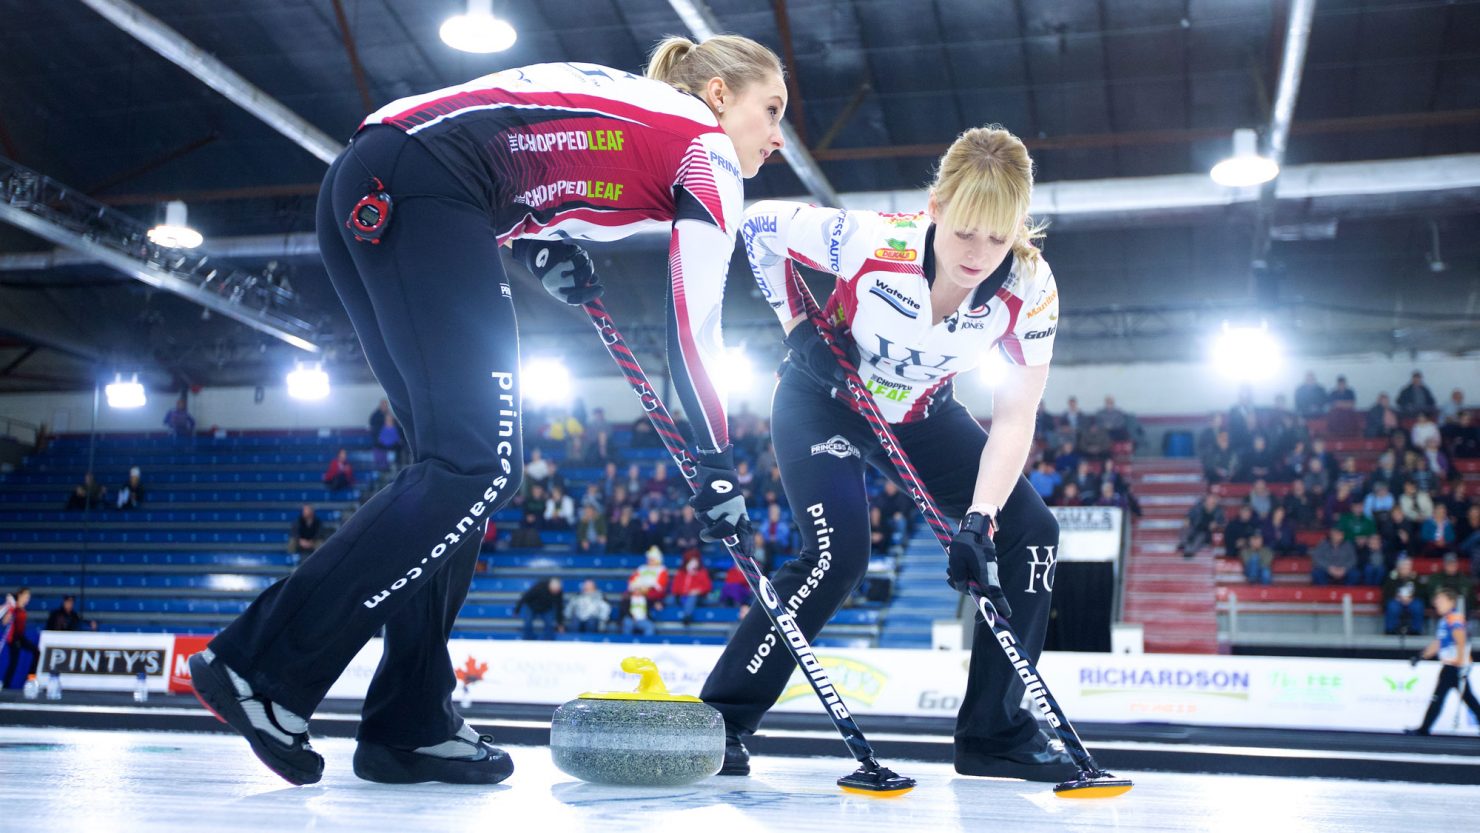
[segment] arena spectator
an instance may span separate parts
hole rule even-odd
[[[1416,449],[1425,449],[1431,440],[1437,445],[1442,439],[1441,431],[1439,426],[1430,415],[1429,411],[1421,411],[1415,416],[1415,420],[1410,430],[1409,437],[1412,447]]]
[[[633,595],[646,597],[648,601],[657,607],[661,607],[662,602],[666,595],[669,582],[669,574],[663,563],[661,550],[656,545],[649,548],[645,554],[645,563],[636,568],[628,580],[628,592]]]
[[[1233,447],[1230,435],[1226,430],[1217,434],[1214,446],[1203,455],[1202,460],[1205,480],[1210,484],[1230,482],[1239,464],[1237,453]]]
[[[616,520],[609,526],[607,546],[610,553],[629,553],[642,552],[644,548],[640,546],[642,539],[642,530],[641,523],[634,515],[634,508],[629,503],[620,507]]]
[[[668,541],[670,526],[669,522],[665,519],[663,510],[655,507],[647,510],[641,521],[641,535],[639,543],[639,551],[658,550]]]
[[[1430,494],[1419,490],[1417,484],[1411,480],[1403,483],[1403,491],[1399,498],[1399,506],[1403,509],[1405,516],[1420,523],[1434,516],[1435,506]]]
[[[1256,532],[1260,530],[1260,523],[1253,510],[1247,503],[1238,507],[1237,513],[1233,519],[1229,521],[1224,531],[1225,555],[1229,557],[1236,557],[1242,548],[1246,546],[1250,537]]]
[[[177,438],[188,438],[193,436],[196,428],[196,422],[187,409],[187,398],[182,394],[177,400],[175,406],[164,415],[163,424],[168,430],[171,435]]]
[[[1317,585],[1341,584],[1355,585],[1360,583],[1361,577],[1355,548],[1340,527],[1333,527],[1328,532],[1327,539],[1317,546],[1312,555],[1312,582]]]
[[[600,431],[592,435],[592,440],[586,447],[583,459],[584,465],[593,467],[613,464],[619,457],[618,451],[612,442],[609,433],[605,431]]]
[[[1066,411],[1059,419],[1061,435],[1068,438],[1076,438],[1087,415],[1079,407],[1077,397],[1069,396],[1066,403]]]
[[[1448,399],[1440,406],[1440,422],[1444,424],[1458,423],[1460,414],[1467,409],[1462,389],[1455,388]]]
[[[604,519],[606,515],[606,500],[601,491],[600,485],[595,482],[588,482],[578,504],[578,510],[589,506],[596,510]]]
[[[1217,438],[1219,434],[1226,431],[1226,414],[1222,411],[1213,413],[1210,417],[1209,425],[1200,430],[1196,442],[1195,451],[1199,459],[1204,458],[1216,445]]]
[[[1135,441],[1138,431],[1138,427],[1134,416],[1123,410],[1118,408],[1114,397],[1107,395],[1104,400],[1104,406],[1095,416],[1096,423],[1106,431],[1113,442]]]
[[[1029,483],[1039,495],[1046,501],[1054,496],[1063,482],[1064,478],[1054,467],[1053,463],[1047,459],[1039,460],[1038,466],[1028,476]],[[1089,466],[1089,461],[1081,461],[1080,470],[1087,470]]]
[[[1262,521],[1269,517],[1275,505],[1276,498],[1269,489],[1265,479],[1256,479],[1245,501],[1254,511],[1255,515]]]
[[[34,674],[39,658],[39,647],[31,638],[27,630],[28,613],[27,608],[32,595],[29,587],[21,586],[10,598],[7,606],[9,618],[7,662],[4,678],[0,678],[0,684],[8,686],[15,674],[22,651],[29,651],[31,655],[30,661],[26,674]]]
[[[1471,459],[1480,458],[1480,427],[1475,424],[1474,411],[1466,410],[1461,413],[1457,423],[1440,428],[1449,454],[1456,459]]]
[[[1326,413],[1328,404],[1328,395],[1326,389],[1318,383],[1314,372],[1307,372],[1301,385],[1296,389],[1294,397],[1296,411],[1301,417],[1306,418],[1318,417]]]
[[[1472,504],[1467,509],[1465,517],[1469,533],[1460,539],[1458,550],[1471,560],[1472,572],[1480,573],[1480,504]]]
[[[1382,585],[1385,633],[1392,635],[1400,634],[1409,635],[1422,634],[1426,629],[1425,611],[1429,594],[1428,580],[1414,572],[1412,559],[1405,557],[1400,558]]]
[[[1335,386],[1328,396],[1329,410],[1345,410],[1350,411],[1355,409],[1356,397],[1355,391],[1349,387],[1345,375],[1338,375]]]
[[[713,589],[712,581],[699,556],[684,559],[682,567],[672,579],[671,592],[681,611],[681,620],[685,627],[691,625],[696,609]]]
[[[1050,504],[1054,506],[1084,506],[1086,495],[1082,493],[1076,481],[1071,481],[1064,484],[1057,495]],[[1092,496],[1094,492],[1088,494]]]
[[[1188,512],[1187,523],[1182,533],[1179,549],[1185,558],[1191,558],[1204,547],[1210,544],[1215,533],[1222,531],[1226,523],[1226,518],[1220,504],[1220,497],[1214,491],[1206,491],[1199,503],[1195,504]]]
[[[1245,579],[1252,584],[1270,584],[1272,580],[1272,564],[1274,557],[1274,552],[1265,542],[1263,534],[1257,531],[1250,535],[1245,544],[1239,551],[1238,556],[1243,563]]]
[[[386,418],[392,413],[387,399],[381,399],[376,408],[369,416],[367,422],[371,437],[374,438],[379,436],[381,430],[386,423]]]
[[[1462,571],[1458,555],[1453,552],[1447,552],[1443,555],[1440,571],[1428,579],[1432,592],[1446,587],[1452,590],[1463,604],[1467,613],[1475,601],[1474,589],[1475,585],[1471,576]]]
[[[912,531],[915,508],[913,501],[893,481],[885,479],[881,489],[874,501],[884,513],[885,518],[902,530],[907,537]]]
[[[544,516],[545,529],[562,531],[574,528],[576,520],[575,504],[572,498],[564,492],[563,487],[556,485],[551,488],[549,498],[545,503]]]
[[[882,511],[878,506],[870,507],[869,514],[871,555],[875,557],[888,555],[894,541],[893,530],[884,517]]]
[[[1334,471],[1326,468],[1320,457],[1313,456],[1307,461],[1305,473],[1300,479],[1313,502],[1322,502],[1334,482]]]
[[[1409,384],[1399,391],[1396,404],[1399,411],[1403,416],[1408,417],[1416,416],[1421,413],[1434,413],[1437,409],[1437,402],[1432,393],[1424,383],[1422,373],[1416,369],[1411,375]]]
[[[44,629],[52,631],[77,631],[87,629],[94,631],[98,630],[98,621],[83,619],[76,607],[76,597],[69,594],[63,597],[59,607],[50,612]]]
[[[537,445],[530,450],[528,459],[525,464],[524,475],[524,490],[529,493],[536,486],[548,488],[552,473],[551,462],[544,457],[541,449]]]
[[[511,535],[510,547],[514,549],[540,550],[544,543],[540,535],[541,516],[533,510],[526,508],[520,523]]]
[[[1429,471],[1433,473],[1437,479],[1447,481],[1457,479],[1458,472],[1453,467],[1448,457],[1441,448],[1441,440],[1437,438],[1430,438],[1422,449],[1421,457]]]
[[[1408,459],[1408,467],[1406,473],[1406,480],[1416,486],[1419,492],[1431,495],[1438,493],[1441,485],[1440,480],[1430,468],[1426,458],[1421,455],[1410,452]]]
[[[583,505],[576,527],[576,540],[579,551],[589,553],[599,553],[605,551],[608,539],[608,527],[606,519],[595,505]]]
[[[1442,503],[1433,506],[1432,515],[1423,521],[1420,527],[1419,539],[1424,555],[1439,555],[1453,549],[1457,543],[1455,525],[1448,515],[1447,507]]]
[[[1058,452],[1053,461],[1054,469],[1064,476],[1076,470],[1083,457],[1076,449],[1075,442],[1067,440],[1060,444]],[[1081,423],[1088,423],[1087,416]]]
[[[541,529],[545,528],[549,498],[543,484],[537,483],[531,485],[527,493],[522,499],[522,510],[535,516],[535,526]]]
[[[1379,457],[1372,473],[1366,481],[1365,489],[1372,490],[1377,482],[1381,482],[1387,485],[1390,493],[1397,495],[1402,491],[1405,480],[1404,474],[1399,468],[1397,462],[1397,455],[1391,451],[1384,451]],[[1352,487],[1354,491],[1360,490],[1364,486],[1355,482]],[[1352,477],[1343,470],[1343,477],[1351,481]],[[1355,472],[1355,463],[1351,467]]]
[[[1100,489],[1092,505],[1099,507],[1111,507],[1125,510],[1129,509],[1129,504],[1124,494],[1116,491],[1112,482],[1105,481],[1100,484]]]
[[[1310,441],[1307,467],[1311,461],[1319,460],[1328,475],[1337,471],[1339,466],[1334,454],[1329,451],[1323,438],[1315,438]]]
[[[106,487],[98,483],[92,472],[86,472],[82,483],[74,487],[64,508],[68,511],[82,511],[94,508],[106,508],[105,500],[107,495]]]
[[[566,601],[564,612],[565,623],[576,633],[599,633],[611,614],[611,606],[599,590],[594,580],[586,579],[581,584],[580,592]]]
[[[737,565],[732,565],[726,573],[721,589],[719,600],[723,605],[730,606],[736,605],[747,606],[751,597],[751,592],[746,582],[741,568]]]
[[[340,448],[335,456],[330,462],[324,474],[322,479],[329,491],[334,492],[342,491],[352,488],[355,482],[353,465],[349,460],[347,448]]]
[[[630,593],[624,596],[622,603],[621,631],[627,635],[635,635],[652,636],[656,634],[656,625],[650,617],[650,612],[656,610],[658,606],[653,605],[643,593]]]
[[[1388,436],[1391,432],[1400,428],[1400,417],[1397,411],[1392,407],[1387,393],[1380,393],[1374,405],[1367,410],[1364,428],[1364,437],[1373,438]]]
[[[1363,500],[1354,496],[1349,503],[1347,509],[1338,516],[1335,525],[1344,532],[1346,540],[1354,544],[1370,535],[1375,534],[1377,530],[1375,520],[1363,512]]]
[[[679,518],[672,526],[670,536],[670,548],[684,559],[701,555],[703,542],[701,538],[702,524],[697,518],[692,506],[686,503],[681,506]]]
[[[1265,544],[1278,556],[1304,555],[1305,547],[1297,543],[1296,526],[1283,505],[1275,505],[1260,527]]]
[[[1252,387],[1243,384],[1240,389],[1237,401],[1229,410],[1227,427],[1232,447],[1239,453],[1251,447],[1253,434],[1258,430],[1258,410],[1253,398]]]
[[[543,437],[554,442],[565,443],[574,437],[583,435],[585,430],[580,421],[571,413],[562,410],[553,412],[550,420],[544,427],[542,431]]]
[[[1052,445],[1057,428],[1057,419],[1047,411],[1046,399],[1040,399],[1035,420],[1035,440],[1047,445]]]
[[[556,632],[564,632],[564,607],[563,586],[559,577],[551,577],[536,582],[520,596],[513,610],[516,615],[523,615],[523,639],[528,640],[542,639],[554,640]],[[536,619],[542,623],[541,633],[537,638],[533,627]]]
[[[1311,528],[1316,524],[1318,515],[1317,503],[1308,492],[1305,481],[1298,479],[1290,483],[1290,489],[1281,501],[1281,506],[1285,509],[1286,513],[1297,529],[1306,529]]]
[[[313,554],[320,544],[324,536],[322,520],[317,516],[314,507],[309,504],[303,504],[299,515],[294,519],[290,533],[289,551],[297,556],[299,560]]]
[[[604,408],[600,407],[596,407],[591,410],[586,427],[586,432],[590,435],[606,434],[609,435],[613,432],[611,426],[607,419]]]
[[[766,510],[766,517],[759,525],[757,532],[762,536],[763,548],[768,563],[775,564],[778,556],[793,554],[795,547],[795,538],[791,524],[783,518],[783,513],[780,504],[770,504]],[[882,506],[875,506],[885,527],[892,530],[893,526],[888,519],[884,518]]]
[[[1374,483],[1372,490],[1363,501],[1363,511],[1366,516],[1375,520],[1389,513],[1396,505],[1396,498],[1389,490],[1387,482],[1379,480]]]

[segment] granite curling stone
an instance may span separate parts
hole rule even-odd
[[[716,775],[723,763],[725,744],[724,725],[722,715],[695,697],[668,693],[652,660],[632,657],[622,661],[622,671],[642,675],[636,692],[587,693],[560,706],[553,715],[550,742],[553,761],[560,770],[581,780],[598,784],[647,786],[682,786]]]

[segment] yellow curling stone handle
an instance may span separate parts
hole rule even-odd
[[[656,663],[649,658],[639,657],[628,657],[621,662],[621,669],[627,673],[640,675],[637,691],[608,692],[588,692],[580,694],[579,699],[673,702],[694,703],[702,703],[698,697],[670,693],[662,680]]]

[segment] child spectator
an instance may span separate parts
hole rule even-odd
[[[116,505],[119,510],[132,510],[140,508],[144,501],[145,489],[142,483],[140,467],[135,466],[130,468],[129,475],[126,481],[118,490],[116,501]]]
[[[1247,503],[1239,507],[1238,512],[1234,519],[1228,522],[1224,533],[1225,549],[1225,555],[1229,557],[1237,557],[1242,548],[1246,546],[1250,537],[1256,532],[1260,532],[1260,522],[1255,516],[1252,508]]]
[[[1404,733],[1423,736],[1429,735],[1433,724],[1437,719],[1450,690],[1458,688],[1464,705],[1468,707],[1475,719],[1480,722],[1480,704],[1468,683],[1471,660],[1471,654],[1467,636],[1465,616],[1455,611],[1458,600],[1452,590],[1445,588],[1434,593],[1433,605],[1439,618],[1435,639],[1410,661],[1415,666],[1420,659],[1438,658],[1442,664],[1435,690],[1420,726]]]
[[[1247,544],[1239,551],[1239,556],[1243,563],[1246,580],[1252,584],[1270,584],[1272,580],[1272,563],[1274,554],[1270,547],[1266,546],[1263,533],[1255,531],[1247,540]]]

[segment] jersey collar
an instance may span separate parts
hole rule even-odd
[[[967,309],[976,309],[988,303],[1008,280],[1015,258],[1010,252],[1000,266],[980,284],[971,297]],[[923,244],[925,251],[922,268],[928,287],[932,287],[935,276],[935,262],[933,252],[933,243],[937,224],[929,223]]]

